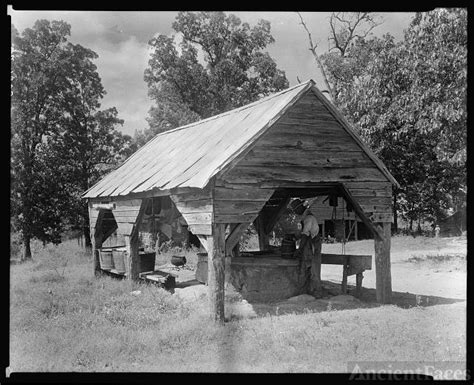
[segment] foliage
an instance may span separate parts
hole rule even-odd
[[[80,201],[80,195],[113,163],[117,161],[117,153],[125,139],[113,129],[120,121],[114,108],[100,111],[100,100],[105,93],[93,61],[98,55],[91,50],[69,42],[70,26],[62,21],[37,20],[32,28],[27,28],[20,34],[12,27],[11,114],[11,174],[12,180],[11,197],[14,228],[21,232],[24,242],[25,258],[31,257],[29,243],[31,238],[37,238],[45,242],[59,243],[67,221],[77,227],[87,227],[88,220],[85,202]]]
[[[343,56],[335,53],[324,54],[323,60],[336,96],[335,102],[355,125],[362,137],[382,160],[400,184],[400,191],[396,190],[398,207],[403,217],[411,222],[426,219],[435,221],[444,217],[447,208],[462,206],[466,183],[465,166],[466,154],[467,20],[466,9],[437,9],[430,12],[417,14],[406,31],[403,42],[395,42],[391,35],[371,39],[357,38]]]
[[[157,133],[164,131],[241,106],[256,100],[261,97],[288,87],[288,82],[283,71],[278,69],[274,60],[262,50],[275,41],[270,33],[270,22],[261,19],[256,26],[251,27],[232,14],[227,15],[223,12],[180,12],[173,24],[173,29],[180,34],[171,37],[160,35],[150,40],[149,45],[153,49],[144,77],[149,89],[149,95],[156,104],[151,108],[148,120],[150,129],[136,135],[136,141],[141,144]]]

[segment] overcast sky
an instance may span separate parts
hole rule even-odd
[[[100,56],[95,62],[107,93],[102,102],[102,109],[115,106],[119,113],[119,117],[125,121],[122,129],[124,133],[132,135],[136,129],[142,129],[148,127],[146,120],[151,103],[147,95],[147,86],[143,79],[144,71],[148,63],[149,54],[147,43],[154,35],[161,34],[170,35],[176,32],[170,27],[176,16],[177,12],[114,11],[16,11],[9,8],[8,12],[15,27],[21,32],[24,28],[31,27],[37,19],[62,20],[71,25],[71,42],[80,44],[95,51]],[[276,42],[268,47],[268,52],[276,60],[279,69],[284,70],[291,86],[297,84],[297,76],[302,81],[314,79],[320,89],[324,89],[322,78],[309,50],[307,36],[295,12],[233,12],[244,22],[248,22],[252,27],[260,19],[265,19],[271,22],[271,32]],[[302,15],[311,33],[320,53],[327,51],[329,30],[328,19],[330,13],[322,12],[303,12]],[[384,22],[373,31],[378,37],[388,32],[400,40],[414,13],[404,12],[379,13]]]

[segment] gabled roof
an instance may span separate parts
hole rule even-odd
[[[305,82],[242,107],[184,126],[159,134],[132,155],[121,165],[106,176],[84,193],[83,198],[118,196],[149,191],[153,189],[167,190],[183,187],[204,188],[212,177],[236,159],[250,146],[305,93],[311,88],[315,94],[327,107],[331,108],[331,104],[315,86],[313,80]],[[342,116],[334,116],[355,139],[368,155],[393,184],[398,184],[383,165],[353,132]]]

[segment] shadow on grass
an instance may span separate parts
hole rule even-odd
[[[259,302],[248,301],[255,312],[257,316],[292,314],[299,314],[311,312],[319,312],[335,310],[358,309],[379,307],[384,305],[377,302],[376,297],[376,290],[372,288],[362,288],[360,296],[356,298],[355,286],[351,285],[347,285],[347,296],[341,296],[341,284],[329,281],[323,281],[323,298],[315,300],[292,301],[284,300],[263,303]],[[393,291],[392,294],[392,305],[407,309],[414,307],[425,307],[444,304],[451,304],[466,301],[463,299],[458,299],[415,294],[407,292],[406,293]],[[167,290],[173,293],[175,288],[183,288],[204,284],[193,278],[188,276],[183,279],[177,279],[174,287]],[[107,275],[120,279],[125,277],[109,273]]]
[[[383,304],[377,303],[376,296],[376,290],[371,288],[362,288],[361,295],[356,299],[355,286],[348,285],[347,296],[341,296],[341,284],[328,281],[323,281],[323,292],[324,298],[305,302],[291,301],[285,300],[269,303],[250,303],[258,316],[290,314],[298,314],[312,312],[320,312],[334,310],[359,309],[383,306]],[[392,305],[406,309],[414,307],[424,307],[445,304],[451,304],[466,301],[462,299],[447,298],[434,296],[421,295],[405,292],[405,293],[393,291],[392,294]]]

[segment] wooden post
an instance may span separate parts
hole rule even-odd
[[[93,258],[93,272],[96,277],[100,276],[103,273],[100,266],[100,257],[99,250],[102,246],[103,241],[102,230],[102,223],[103,213],[102,209],[97,215],[95,221],[91,219],[90,229],[91,231],[91,238]],[[91,214],[92,210],[92,203],[89,203],[89,212],[90,218],[94,218]]]
[[[346,294],[347,292],[347,283],[348,271],[349,267],[346,259],[344,264],[343,267],[343,275],[341,287],[341,294]]]
[[[124,236],[125,241],[126,245],[127,254],[126,261],[126,275],[128,280],[137,280],[139,277],[139,249],[138,232],[134,232],[129,237],[128,235]]]
[[[322,223],[322,238],[324,241],[325,235],[325,220],[323,220]]]
[[[99,250],[102,246],[102,238],[99,233],[98,235],[97,230],[96,230],[91,238],[92,247],[93,259],[93,271],[95,276],[97,277],[101,275],[102,275],[102,271],[100,267],[100,259]]]
[[[356,217],[355,222],[355,241],[358,241],[358,222]]]
[[[127,256],[125,265],[126,271],[126,275],[128,280],[139,280],[139,270],[140,266],[139,255],[139,229],[141,224],[145,209],[148,203],[148,199],[143,199],[141,202],[139,211],[136,218],[130,235],[124,235],[125,242],[126,246]]]
[[[363,273],[361,272],[356,274],[356,297],[360,297],[361,296],[362,284],[363,277]]]
[[[376,284],[376,296],[377,302],[387,304],[391,303],[392,298],[391,277],[390,257],[391,235],[391,222],[382,222],[380,224],[384,237],[374,236],[375,256]]]
[[[210,312],[212,318],[219,323],[223,323],[225,319],[224,309],[225,291],[225,247],[225,224],[217,223],[212,223],[212,235],[207,236],[208,258],[208,285]]]
[[[269,235],[265,230],[265,222],[263,217],[261,213],[255,220],[254,225],[255,225],[258,236],[259,242],[259,248],[261,251],[265,250],[269,250]]]

